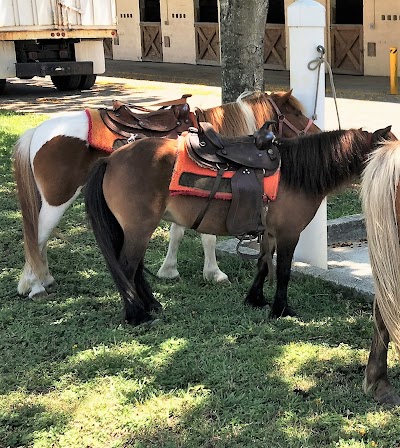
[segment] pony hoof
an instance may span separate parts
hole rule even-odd
[[[376,382],[371,382],[368,387],[367,376],[366,376],[363,383],[363,388],[365,393],[368,394],[369,391],[373,390],[373,398],[380,404],[388,408],[398,406],[400,405],[400,397],[393,386],[390,383],[387,378],[380,379]]]
[[[45,279],[42,284],[45,288],[51,286],[49,285],[53,285],[55,280],[53,276],[49,275],[45,278]]]
[[[178,280],[180,279],[180,275],[178,271],[175,269],[168,270],[168,269],[161,267],[157,273],[157,277],[160,279],[173,280]]]
[[[218,272],[209,272],[207,273],[203,272],[203,277],[206,281],[215,283],[219,284],[230,285],[231,283],[227,275],[221,271],[216,271]]]
[[[393,392],[390,392],[380,396],[376,396],[375,399],[382,405],[389,408],[393,407],[398,406],[400,405],[400,397],[395,391],[391,391]]]
[[[28,297],[33,300],[36,300],[45,298],[49,295],[48,294],[44,287],[40,287],[42,288],[33,288]]]
[[[270,317],[273,318],[290,317],[294,317],[297,315],[296,313],[291,307],[287,306],[283,308],[284,309],[280,308],[274,309],[274,306],[271,310]]]
[[[263,308],[267,306],[268,306],[268,302],[262,294],[261,296],[257,296],[256,298],[251,297],[247,297],[245,300],[245,304],[255,308]]]
[[[223,285],[230,286],[231,284],[231,282],[228,277],[224,273],[225,277],[221,278],[219,278],[215,279],[215,282],[219,285]]]

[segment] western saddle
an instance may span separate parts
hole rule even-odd
[[[234,138],[225,138],[215,131],[209,123],[199,122],[199,129],[190,128],[186,138],[186,145],[189,156],[199,165],[217,172],[214,183],[206,204],[200,212],[192,226],[193,229],[197,229],[203,219],[212,199],[217,191],[225,171],[235,171],[231,179],[231,186],[232,198],[226,224],[228,232],[239,239],[237,252],[242,241],[250,236],[260,239],[265,229],[262,222],[263,208],[263,178],[274,174],[280,166],[280,155],[275,143],[275,137],[269,128],[275,122],[269,121],[252,136],[245,136]]]
[[[182,132],[197,126],[197,121],[194,114],[190,111],[190,107],[187,100],[192,94],[185,94],[179,99],[162,102],[154,104],[153,106],[158,106],[159,110],[152,110],[139,105],[125,104],[117,100],[113,100],[113,109],[99,109],[100,115],[105,125],[112,131],[122,137],[118,142],[117,146],[121,146],[127,143],[147,137],[164,137],[176,139]]]

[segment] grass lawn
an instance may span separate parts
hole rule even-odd
[[[77,200],[60,225],[60,237],[53,237],[49,247],[49,263],[57,282],[48,297],[32,301],[17,296],[16,287],[23,261],[21,218],[15,196],[11,160],[12,146],[22,131],[39,123],[45,117],[0,112],[0,253],[0,447],[64,447],[207,448],[400,447],[399,410],[385,410],[363,394],[361,386],[372,334],[371,305],[314,278],[296,276],[289,286],[289,298],[299,317],[270,320],[267,311],[254,310],[242,304],[255,272],[254,264],[237,258],[225,258],[219,263],[233,283],[229,286],[206,284],[202,278],[202,251],[199,236],[188,230],[180,251],[180,281],[168,282],[150,278],[156,295],[164,306],[161,322],[153,327],[130,327],[121,324],[121,304],[105,265],[86,223],[82,201]],[[154,273],[160,265],[167,248],[168,225],[163,223],[154,234],[147,256],[147,267]],[[357,213],[357,186],[353,191],[330,199],[330,218],[349,213],[346,207],[350,202],[356,204],[350,213]],[[394,386],[400,391],[399,370],[394,351],[389,350],[389,364]],[[269,298],[274,291],[268,286]]]

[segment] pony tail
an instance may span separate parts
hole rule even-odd
[[[400,259],[400,249],[396,205],[397,186],[400,180],[400,142],[385,142],[380,148],[373,153],[363,173],[361,187],[361,198],[365,217],[370,260],[374,279],[375,291],[375,303],[378,307],[385,325],[399,353],[400,351],[400,328],[398,324],[400,317],[400,277],[399,273]]]
[[[133,288],[122,269],[118,260],[124,240],[123,230],[109,208],[104,197],[103,190],[103,181],[107,168],[108,162],[107,158],[101,158],[93,168],[90,174],[84,190],[84,196],[86,212],[88,219],[98,245],[105,259],[106,263],[118,290],[124,298],[131,302],[137,301]]]
[[[25,132],[18,140],[14,148],[13,155],[14,176],[17,188],[17,195],[22,215],[22,219],[24,240],[24,249],[26,262],[39,279],[44,278],[45,272],[45,266],[38,245],[38,218],[41,205],[40,194],[35,181],[30,161],[30,147],[33,136],[37,128],[32,128]],[[22,290],[26,288],[21,285]]]

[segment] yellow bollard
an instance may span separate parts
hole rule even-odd
[[[390,94],[398,94],[398,54],[397,49],[397,47],[390,48]]]

